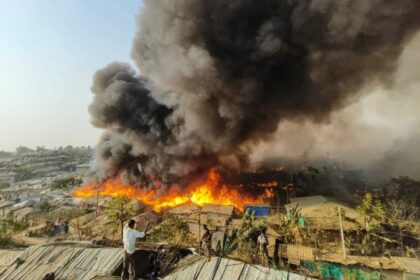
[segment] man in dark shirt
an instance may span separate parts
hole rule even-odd
[[[208,261],[212,260],[211,259],[211,252],[212,248],[211,247],[212,235],[210,231],[207,226],[207,225],[204,224],[203,226],[204,230],[204,233],[201,239],[201,246],[202,248],[206,248],[207,250],[208,257]]]

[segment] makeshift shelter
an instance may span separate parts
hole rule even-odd
[[[232,217],[234,210],[234,206],[228,205],[207,204],[206,203],[202,209],[202,213],[201,217],[202,217],[201,223],[207,224],[210,228],[219,231],[224,231],[225,227]]]
[[[203,279],[210,280],[216,279],[219,280],[253,280],[257,279],[272,280],[310,280],[311,278],[281,270],[272,269],[256,265],[248,264],[239,261],[223,258],[213,257],[209,263],[206,258],[201,256],[188,256],[181,260],[173,271],[162,279],[169,280]]]
[[[185,203],[175,207],[171,208],[168,212],[170,214],[176,215],[180,217],[186,217],[192,213],[194,213],[201,210],[203,208],[194,203],[189,201],[190,202]]]
[[[26,280],[41,279],[48,273],[54,272],[57,279],[68,279],[81,280],[90,279],[97,276],[104,276],[111,275],[121,266],[123,251],[119,248],[96,248],[91,246],[86,243],[54,243],[50,244],[29,247],[19,256],[19,260],[9,266],[0,274],[0,278],[6,280]]]
[[[192,211],[189,215],[185,217],[186,222],[188,223],[189,229],[193,236],[199,238],[199,237],[203,230],[202,225],[206,224],[213,233],[218,232],[222,232],[222,233],[226,230],[226,226],[230,221],[232,217],[234,211],[234,207],[229,205],[205,204],[201,210]]]
[[[42,279],[47,273],[54,273],[57,279],[85,280],[100,279],[113,279],[111,278],[121,276],[123,251],[121,247],[102,247],[94,246],[89,242],[59,242],[29,247],[23,251],[0,250],[0,279],[5,280],[27,280]],[[179,260],[190,254],[191,250],[169,245],[159,245],[153,244],[141,243],[137,245],[137,249],[133,256],[134,260],[138,265],[137,270],[139,277],[146,278],[153,270],[153,266],[150,265],[150,260],[154,259],[159,261],[159,265],[162,272],[169,272],[177,264]]]
[[[35,210],[34,208],[30,207],[25,207],[17,210],[13,211],[13,213],[18,220],[27,222],[28,220],[29,215],[33,213]]]
[[[155,226],[160,222],[161,218],[157,213],[152,211],[148,211],[148,212],[143,213],[133,218],[136,222],[137,231],[138,230],[144,232],[151,228]]]
[[[209,204],[205,204],[202,209],[203,212],[208,213],[223,215],[227,216],[227,217],[232,215],[234,210],[234,206],[230,205]]]
[[[290,198],[291,203],[285,205],[286,210],[289,212],[296,207],[305,220],[305,224],[308,224],[311,229],[319,228],[325,230],[330,229],[339,230],[339,222],[337,209],[340,207],[344,212],[343,219],[343,226],[344,230],[355,230],[357,226],[363,224],[363,216],[352,207],[344,203],[329,197],[321,196],[309,196],[305,197]]]

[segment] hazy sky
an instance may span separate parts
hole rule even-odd
[[[131,62],[130,54],[131,44],[136,26],[136,20],[141,4],[141,0],[127,0],[123,1],[107,0],[75,0],[67,1],[45,0],[0,0],[0,150],[14,150],[18,145],[56,147],[62,145],[94,145],[98,138],[100,131],[90,125],[87,107],[91,99],[90,86],[94,71],[115,60]]]

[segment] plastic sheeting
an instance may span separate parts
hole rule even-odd
[[[315,279],[313,278],[307,277],[293,273],[289,273],[285,271],[277,270],[255,265],[248,264],[238,261],[216,257],[212,258],[210,262],[207,262],[207,259],[200,256],[189,256],[182,260],[174,271],[164,278],[166,280],[192,280],[196,279],[203,280],[281,280],[296,280]]]

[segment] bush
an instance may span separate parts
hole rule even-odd
[[[45,212],[49,212],[53,207],[48,201],[47,199],[43,198],[37,203],[36,208],[39,209],[41,211]]]
[[[69,178],[58,179],[54,180],[51,185],[51,188],[54,189],[64,189],[69,187],[81,185],[82,181],[80,178],[72,177],[67,177]]]
[[[0,248],[4,248],[7,247],[12,243],[11,238],[14,235],[26,229],[28,226],[26,223],[18,220],[16,218],[12,212],[9,212],[0,222]]]
[[[189,231],[189,227],[187,223],[183,220],[176,216],[167,216],[161,223],[153,228],[146,236],[146,240],[150,242],[164,242],[184,246],[191,247],[195,247],[197,244],[196,240],[192,237]]]
[[[258,249],[256,242],[255,243],[252,239],[247,241],[241,242],[241,243],[237,250],[237,255],[239,259],[246,263],[254,263],[256,260]]]

